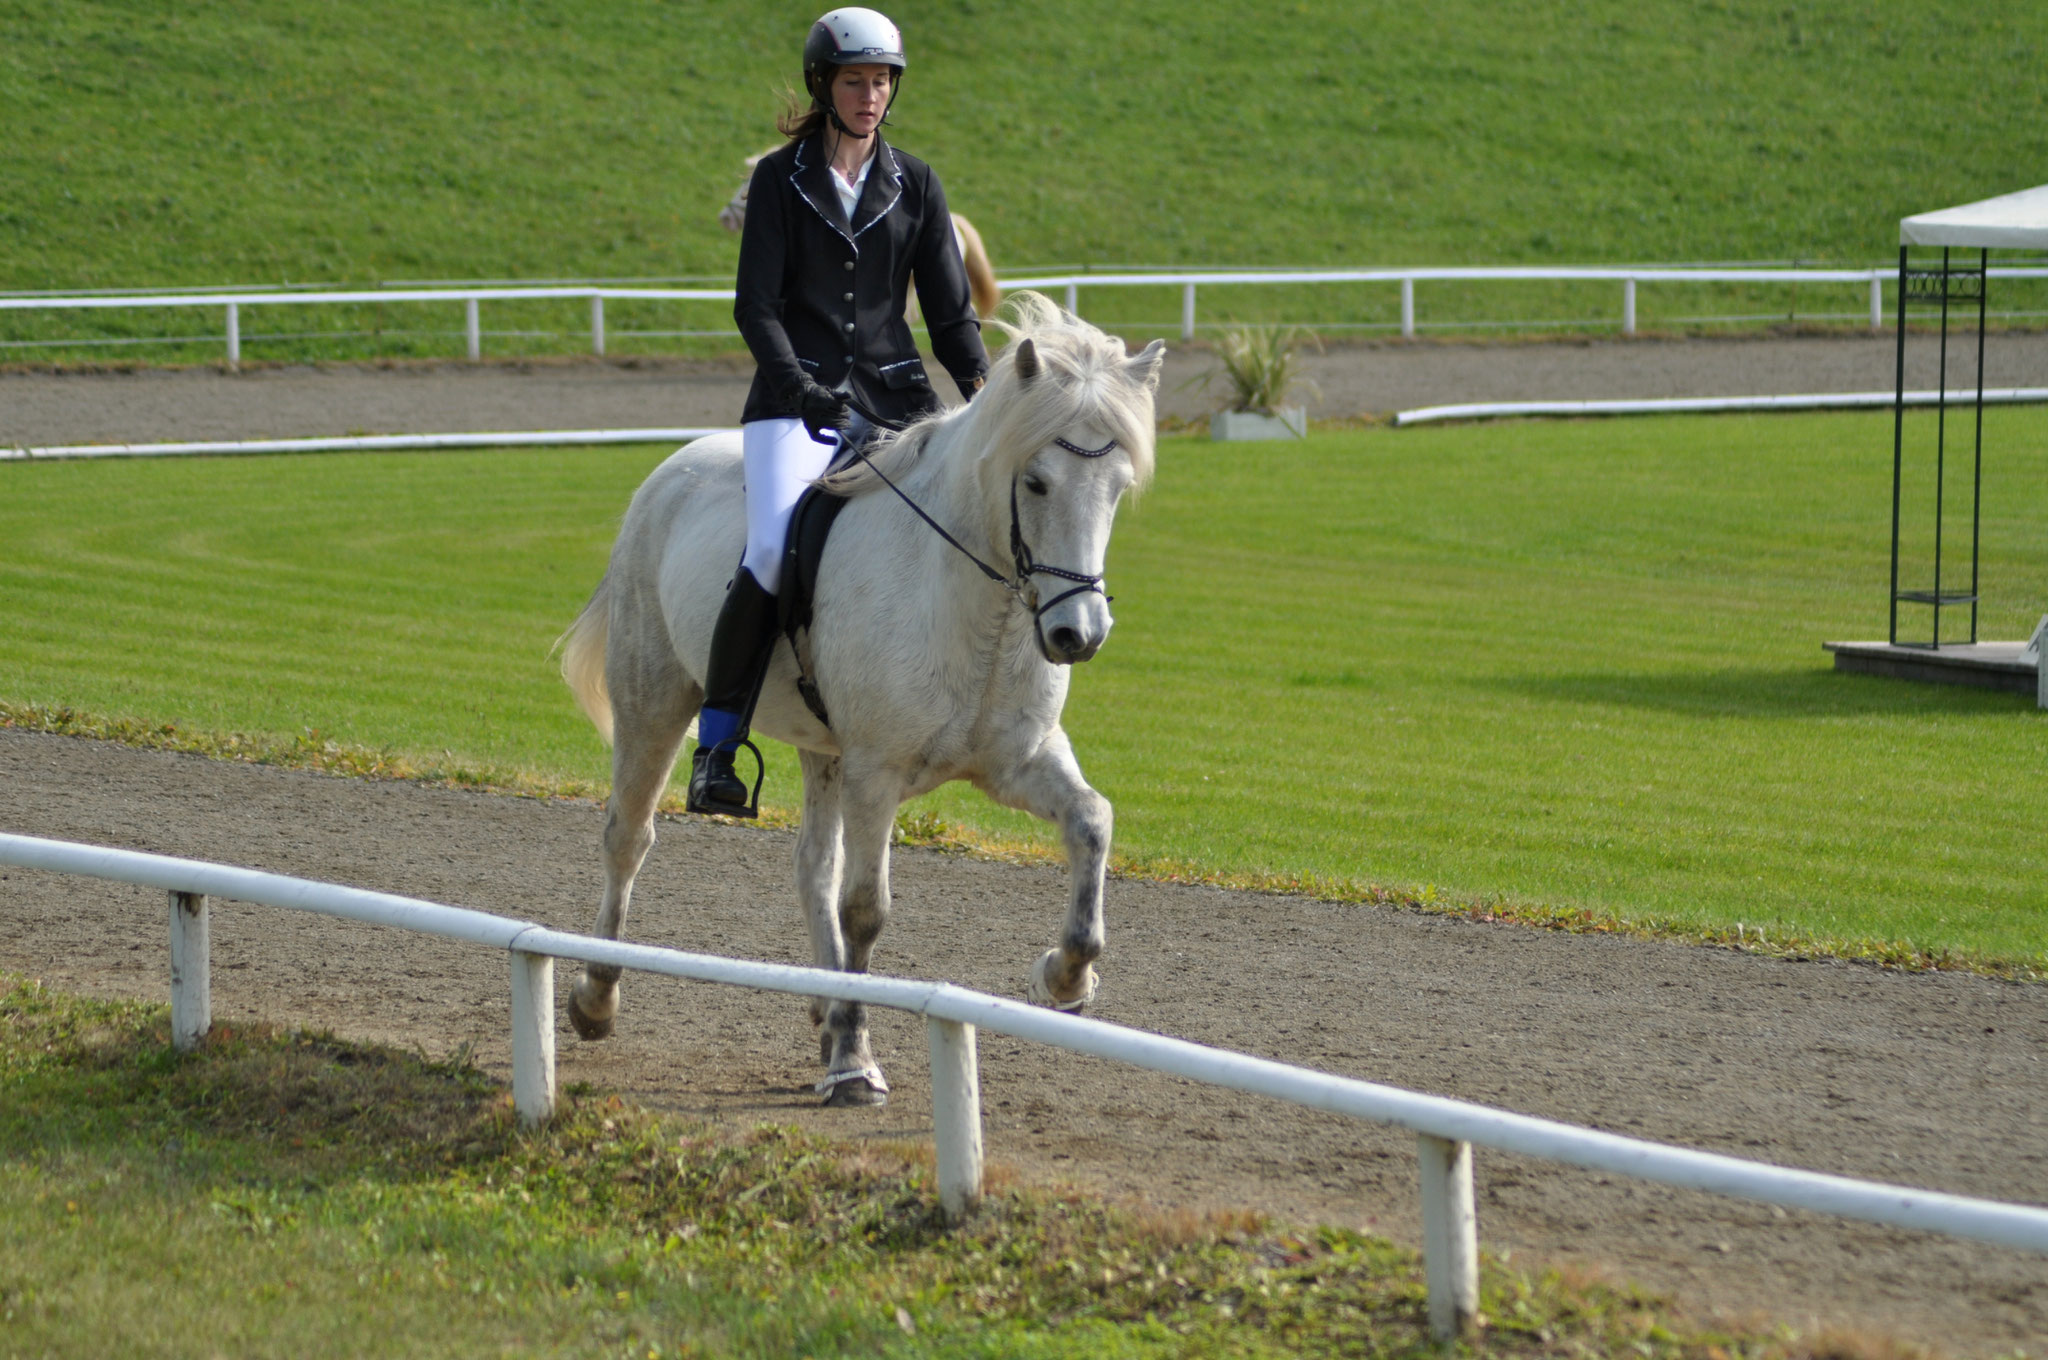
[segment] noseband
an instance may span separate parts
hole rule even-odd
[[[1073,596],[1090,592],[1102,594],[1106,602],[1114,599],[1103,588],[1104,577],[1037,562],[1022,532],[1017,499],[1017,486],[1020,474],[1013,475],[1010,497],[1010,546],[1017,574],[1012,579],[982,560],[928,514],[869,459],[864,446],[855,454],[910,508],[946,542],[969,559],[989,579],[1004,587],[1020,605],[1031,611],[1035,637],[1042,656],[1054,660],[1042,628],[1042,615]],[[1040,603],[1030,578],[1041,573],[1076,583],[1048,601]],[[1052,442],[1082,458],[1101,458],[1119,446],[1114,438],[1097,449],[1086,449],[1057,436]]]

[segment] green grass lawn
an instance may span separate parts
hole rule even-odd
[[[1779,260],[1867,263],[1892,258],[1900,215],[2034,184],[2048,152],[2048,7],[1929,0],[1907,3],[1593,0],[1565,8],[1532,0],[1450,0],[1434,5],[1318,0],[1261,8],[1208,0],[1176,5],[1170,23],[1141,0],[905,0],[891,9],[911,49],[897,141],[941,168],[954,206],[975,218],[1004,269],[1064,264],[1262,265]],[[0,289],[576,276],[730,278],[737,244],[714,222],[748,154],[763,148],[814,4],[379,0],[332,6],[0,0]],[[250,358],[365,352],[369,344],[260,338],[326,328],[381,330],[377,353],[460,353],[459,315],[395,307],[321,316],[250,312],[243,320]],[[1488,315],[1616,324],[1618,290],[1544,285],[1480,293],[1439,285],[1422,290],[1424,321]],[[1392,320],[1397,297],[1381,289],[1219,290],[1204,298],[1204,319]],[[0,337],[201,333],[221,323],[191,312],[0,323]],[[1712,309],[1779,311],[1787,298],[1644,289],[1642,325]],[[1122,326],[1178,317],[1170,290],[1090,296],[1091,315]],[[723,306],[615,307],[613,330],[725,326]],[[572,330],[578,308],[492,306],[488,327]],[[170,351],[70,350],[66,356],[218,359],[218,342]],[[1800,305],[1856,313],[1864,300],[1854,286]],[[686,341],[614,339],[614,348],[675,349]],[[505,342],[538,353],[554,341]]]
[[[1144,870],[1500,903],[1714,931],[1743,926],[1839,943],[1876,939],[2041,967],[2048,959],[2048,857],[2037,831],[2048,819],[2048,719],[2029,698],[1834,674],[1820,641],[1883,636],[1889,505],[1888,416],[1858,414],[1668,419],[1342,432],[1260,447],[1165,439],[1158,484],[1123,514],[1109,565],[1119,624],[1103,655],[1077,672],[1066,721],[1086,770],[1118,807],[1117,849]],[[507,783],[602,782],[608,757],[554,675],[547,649],[597,581],[624,501],[662,451],[643,448],[38,464],[0,466],[0,699],[219,733],[364,747],[434,771]],[[2024,637],[2048,602],[2048,548],[2029,489],[2048,485],[2048,412],[2008,409],[1986,413],[1985,637]],[[913,808],[996,838],[1052,844],[1036,825],[956,785]],[[771,744],[769,802],[794,807],[793,758]]]
[[[858,1150],[772,1126],[738,1139],[586,1092],[569,1094],[546,1132],[518,1131],[505,1093],[460,1062],[442,1065],[298,1032],[220,1030],[190,1056],[170,1049],[164,1007],[85,1002],[0,974],[0,1350],[48,1357],[603,1356],[631,1360],[700,1356],[1074,1357],[1269,1357],[1342,1354],[1417,1360],[1442,1353],[1428,1339],[1420,1261],[1398,1246],[1342,1230],[1300,1231],[1247,1219],[1167,1223],[1083,1197],[997,1188],[965,1227],[947,1226],[915,1150]],[[1795,1339],[1698,1334],[1637,1291],[1579,1284],[1485,1260],[1480,1301],[1489,1356],[1781,1360],[1813,1354]]]

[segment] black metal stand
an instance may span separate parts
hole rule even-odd
[[[1894,646],[1940,649],[1942,610],[1968,604],[1970,613],[1969,644],[1977,641],[1978,612],[1984,367],[1988,250],[1980,250],[1976,268],[1954,266],[1949,248],[1943,248],[1940,269],[1909,267],[1909,248],[1901,245],[1899,274],[1889,641]],[[1940,306],[1940,336],[1936,415],[1934,539],[1932,588],[1900,590],[1901,520],[1903,476],[1906,335],[1909,303]],[[1946,473],[1947,358],[1952,301],[1977,302],[1977,357],[1973,453],[1970,573],[1968,590],[1944,589],[1944,548]],[[1899,634],[1899,603],[1929,604],[1932,610],[1931,635],[1927,641],[1901,641]]]

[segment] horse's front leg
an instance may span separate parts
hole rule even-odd
[[[845,863],[835,922],[814,925],[813,936],[820,965],[854,973],[866,973],[874,944],[887,920],[890,903],[888,852],[895,814],[901,801],[901,782],[884,771],[858,776],[841,762],[840,800]],[[885,1104],[888,1087],[871,1053],[865,1005],[837,1000],[826,1006],[820,1053],[828,1072],[823,1084],[827,1106]]]
[[[1098,982],[1092,965],[1104,949],[1103,893],[1113,821],[1111,803],[1086,782],[1063,734],[1055,729],[1044,744],[1026,760],[983,781],[984,790],[1001,802],[1055,824],[1060,829],[1070,871],[1070,902],[1058,945],[1040,956],[1031,970],[1028,997],[1034,1002],[1076,1012],[1095,996]]]

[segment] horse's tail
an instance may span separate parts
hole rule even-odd
[[[1001,294],[996,275],[981,236],[971,222],[962,215],[954,213],[952,219],[968,277],[973,306],[978,315],[985,318],[993,314],[1001,302]]]
[[[561,673],[577,701],[607,744],[613,741],[613,714],[605,674],[610,608],[610,584],[608,573],[570,628],[557,641],[554,649],[561,652]]]

